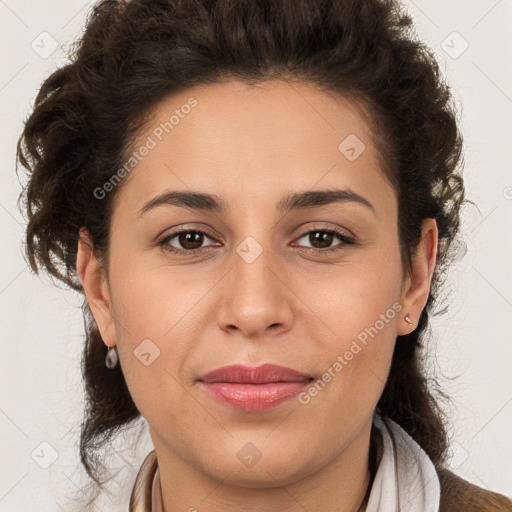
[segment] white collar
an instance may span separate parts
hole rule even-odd
[[[440,482],[435,468],[431,460],[419,445],[407,432],[391,419],[382,420],[379,416],[375,416],[374,423],[382,434],[383,442],[383,448],[382,457],[373,482],[367,506],[365,512],[438,512],[440,500]],[[393,444],[397,447],[395,452]]]

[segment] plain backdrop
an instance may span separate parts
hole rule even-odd
[[[512,63],[510,58],[512,9],[511,0],[409,0],[404,3],[415,20],[417,31],[435,52],[454,95],[465,142],[465,180],[469,198],[476,204],[464,209],[463,238],[459,243],[457,259],[445,288],[450,306],[446,314],[433,318],[432,368],[437,368],[440,381],[452,399],[452,467],[457,474],[480,486],[512,496],[512,338],[512,229]],[[78,459],[79,424],[82,417],[83,393],[79,366],[84,335],[79,294],[53,286],[48,279],[35,276],[29,269],[20,249],[25,225],[16,203],[21,188],[15,172],[15,145],[40,84],[49,73],[66,60],[66,45],[81,34],[90,3],[82,0],[0,0],[1,68],[0,72],[1,130],[0,219],[1,228],[0,303],[1,356],[0,361],[0,512],[29,512],[69,510],[71,500],[81,496],[85,478]],[[140,422],[143,436],[134,441],[135,428],[120,437],[107,462],[119,472],[111,487],[112,495],[103,499],[94,510],[125,511],[135,476],[145,455],[153,448],[144,419]]]

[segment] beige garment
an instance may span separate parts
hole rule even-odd
[[[129,512],[162,512],[161,494],[159,473],[156,454],[155,450],[152,450],[146,457],[141,466],[136,479],[129,502]]]

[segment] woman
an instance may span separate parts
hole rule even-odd
[[[31,174],[25,193],[28,217],[27,254],[34,271],[42,268],[85,296],[86,341],[82,363],[88,403],[80,441],[81,461],[95,484],[102,485],[95,449],[121,428],[141,416],[147,421],[154,448],[141,466],[130,498],[130,511],[225,510],[420,511],[512,510],[510,499],[467,483],[448,471],[446,421],[420,358],[426,327],[458,227],[464,189],[459,170],[462,145],[449,90],[430,51],[411,34],[412,21],[395,2],[377,0],[167,1],[100,1],[89,20],[72,62],[44,81],[18,146],[19,161]]]

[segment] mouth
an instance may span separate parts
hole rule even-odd
[[[226,366],[212,371],[200,377],[198,381],[207,394],[221,403],[248,412],[259,412],[273,408],[289,400],[308,387],[312,380],[312,376],[286,367],[270,364],[266,364],[258,367],[251,367],[240,365]]]
[[[208,373],[197,379],[201,382],[205,382],[209,384],[217,382],[226,382],[240,384],[269,384],[275,382],[302,382],[308,380],[313,380],[312,376],[286,367],[273,364],[265,364],[261,366],[253,367],[236,364],[237,365],[224,366]]]

